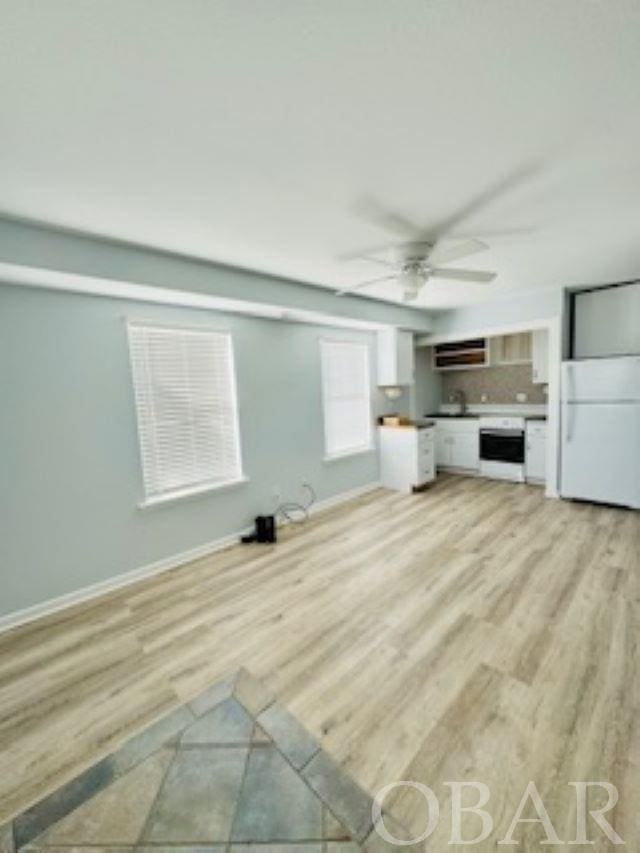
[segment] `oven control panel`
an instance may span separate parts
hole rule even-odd
[[[524,417],[516,416],[489,416],[487,417],[480,417],[479,422],[480,429],[495,430],[520,430],[524,431],[525,427],[525,421]]]

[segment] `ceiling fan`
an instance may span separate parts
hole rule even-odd
[[[486,243],[458,232],[459,226],[529,179],[539,171],[539,163],[528,163],[494,182],[472,198],[463,206],[427,229],[418,226],[401,213],[386,208],[370,197],[361,198],[353,211],[357,216],[386,231],[400,235],[402,242],[344,255],[341,260],[363,259],[386,266],[389,272],[382,277],[366,280],[338,290],[337,296],[386,281],[396,281],[402,286],[404,302],[414,301],[422,288],[432,277],[446,280],[479,283],[489,283],[496,278],[497,273],[488,271],[443,267],[442,265],[465,258],[489,248]],[[494,231],[493,234],[518,233],[511,231]],[[394,249],[394,259],[390,260],[387,253]]]
[[[368,254],[356,256],[388,267],[390,271],[387,275],[363,281],[337,291],[338,296],[375,284],[388,281],[396,281],[401,285],[403,293],[403,301],[410,302],[417,298],[423,286],[433,277],[447,280],[480,283],[490,283],[498,275],[494,272],[455,268],[448,269],[440,265],[486,250],[490,247],[478,239],[470,239],[447,246],[437,242],[419,241],[402,243],[392,247],[396,250],[397,260],[391,261]]]

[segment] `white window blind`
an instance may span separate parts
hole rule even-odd
[[[328,457],[347,455],[370,449],[372,440],[369,361],[369,349],[366,344],[351,342],[322,340],[321,345],[321,355],[325,440],[325,450]]]
[[[146,502],[151,503],[241,480],[241,467],[233,352],[230,334],[212,330],[129,323],[128,332]]]

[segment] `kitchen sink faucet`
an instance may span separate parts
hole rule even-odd
[[[460,407],[459,415],[464,416],[467,409],[466,394],[462,389],[458,389],[453,392],[453,400],[459,403]]]

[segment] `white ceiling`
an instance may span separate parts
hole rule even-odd
[[[490,200],[458,226],[457,233],[483,237],[492,249],[456,265],[496,270],[499,276],[492,285],[429,282],[420,301],[426,307],[451,307],[521,289],[640,276],[640,2],[633,0],[226,0],[0,0],[0,209],[6,213],[162,247],[328,286],[343,286],[383,273],[374,263],[337,260],[340,254],[393,241],[394,236],[357,214],[366,197],[427,227],[449,216],[489,189]],[[368,293],[394,300],[400,296],[392,283]],[[490,190],[506,178],[506,190],[494,196]]]

